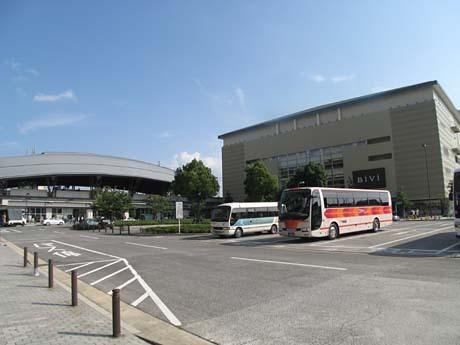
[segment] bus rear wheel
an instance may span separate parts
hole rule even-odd
[[[375,218],[373,221],[372,231],[374,232],[378,232],[380,229],[380,222],[378,218]]]
[[[273,224],[271,227],[270,232],[272,234],[276,234],[277,232],[277,226]]]
[[[234,233],[234,237],[236,238],[240,238],[242,236],[243,232],[241,228],[237,228]]]
[[[332,223],[329,228],[328,237],[329,240],[333,240],[337,238],[339,234],[339,230],[337,225],[338,224]]]

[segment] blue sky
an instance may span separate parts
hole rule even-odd
[[[460,1],[390,1],[124,1],[0,1],[0,156],[23,154],[35,147],[36,152],[51,151],[79,151],[124,156],[176,167],[198,155],[220,176],[220,134],[268,119],[322,104],[395,87],[437,79],[456,105],[460,108],[460,31],[459,27]]]

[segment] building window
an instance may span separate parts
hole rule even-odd
[[[392,153],[387,153],[385,154],[384,154],[368,156],[368,160],[370,161],[374,161],[383,160],[392,159]]]
[[[391,137],[389,136],[383,136],[385,137],[381,137],[375,138],[367,139],[367,144],[370,145],[384,142],[388,142],[391,141]]]

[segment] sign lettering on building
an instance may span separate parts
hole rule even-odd
[[[386,183],[385,168],[380,168],[376,169],[371,169],[367,170],[353,171],[353,182],[355,188],[382,188],[386,187]]]

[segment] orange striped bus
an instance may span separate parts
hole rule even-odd
[[[392,223],[392,214],[391,195],[389,191],[381,190],[305,187],[284,189],[279,205],[279,234],[283,236],[298,237],[326,237],[332,240],[336,238],[341,234],[367,230],[378,231],[383,227]]]

